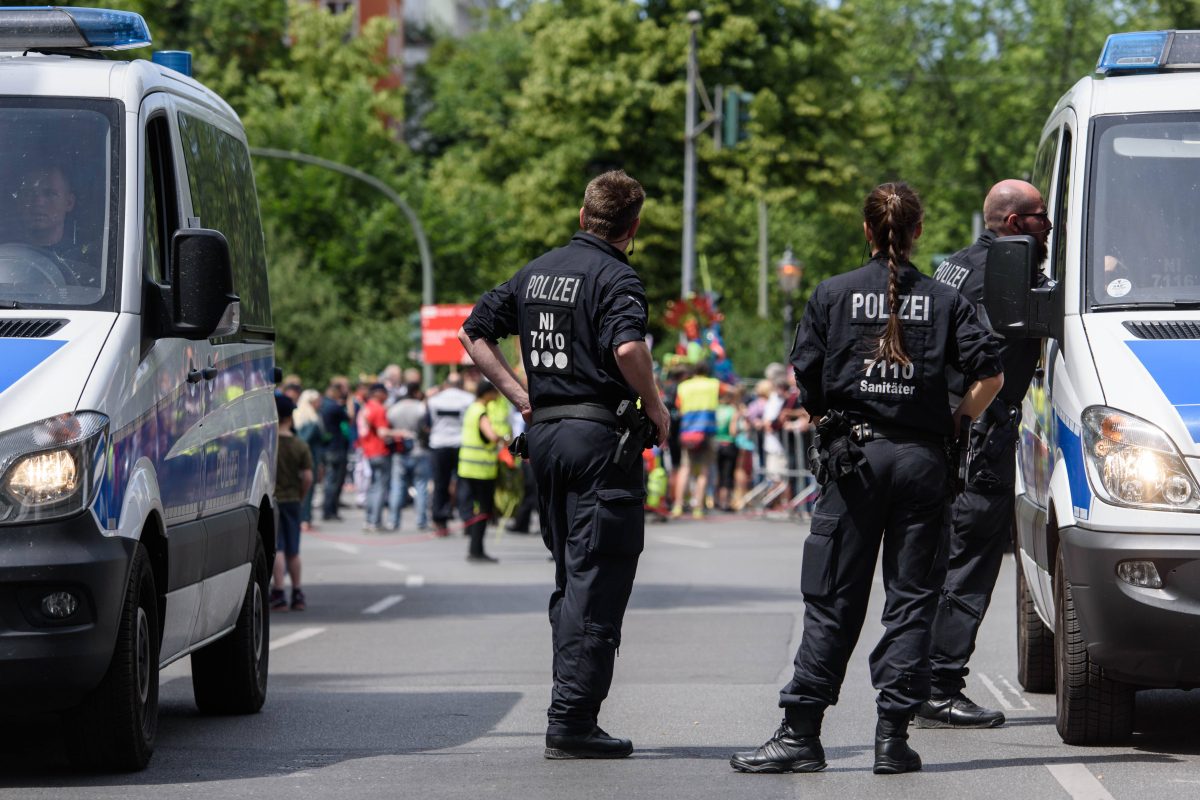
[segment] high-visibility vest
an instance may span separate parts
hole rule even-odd
[[[462,444],[459,450],[458,467],[458,475],[463,478],[487,480],[494,480],[497,476],[498,442],[487,442],[480,429],[481,418],[486,414],[486,407],[482,402],[476,401],[469,406],[465,413],[462,434]]]
[[[680,383],[677,389],[677,404],[681,414],[680,431],[697,431],[712,434],[717,430],[716,412],[719,404],[720,382],[714,378],[703,376],[697,376]]]

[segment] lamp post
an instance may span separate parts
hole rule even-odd
[[[794,299],[801,285],[805,266],[803,262],[795,258],[790,244],[786,249],[777,266],[777,275],[780,289],[784,297],[784,348],[789,352],[794,342],[795,331],[794,312]]]

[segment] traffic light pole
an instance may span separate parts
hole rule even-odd
[[[681,297],[686,298],[692,296],[695,265],[696,141],[696,104],[698,69],[696,52],[697,44],[697,28],[701,19],[699,11],[688,11],[688,20],[690,24],[687,69],[684,170],[684,181]]]

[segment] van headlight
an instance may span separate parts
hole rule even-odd
[[[1101,498],[1113,504],[1129,507],[1192,511],[1200,510],[1200,491],[1190,471],[1171,440],[1157,427],[1137,417],[1104,406],[1093,406],[1085,410],[1082,417],[1084,445],[1090,483]]]
[[[0,524],[25,523],[67,516],[87,508],[94,497],[104,470],[109,419],[96,411],[56,416],[0,434]]]

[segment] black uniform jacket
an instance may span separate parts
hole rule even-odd
[[[991,331],[982,308],[987,255],[997,235],[988,229],[972,245],[950,256],[935,270],[935,279],[957,288],[977,310],[981,323]],[[994,333],[999,343],[1005,381],[1000,393],[994,403],[1006,416],[1008,407],[1019,406],[1028,388],[1040,357],[1041,340],[1026,338],[1006,339]],[[949,377],[951,393],[960,397],[969,387],[962,375],[951,368]],[[1046,282],[1045,276],[1039,272],[1036,277],[1039,287]]]
[[[998,374],[1002,368],[994,338],[978,323],[973,307],[958,291],[923,274],[907,263],[900,267],[900,315],[903,341],[910,364],[892,364],[874,357],[890,313],[887,294],[889,272],[886,257],[877,257],[861,268],[820,282],[811,296],[797,332],[791,359],[801,391],[801,402],[814,417],[837,409],[856,419],[910,429],[939,436],[951,436],[953,424],[948,404],[947,367],[952,365],[973,381]]]
[[[647,325],[647,306],[644,287],[623,253],[599,237],[582,231],[575,234],[567,246],[549,252],[526,265],[507,282],[484,294],[463,327],[472,340],[483,338],[493,342],[518,332],[532,408],[584,402],[598,403],[613,408],[622,400],[638,396],[622,377],[612,349],[625,342],[644,339]]]

